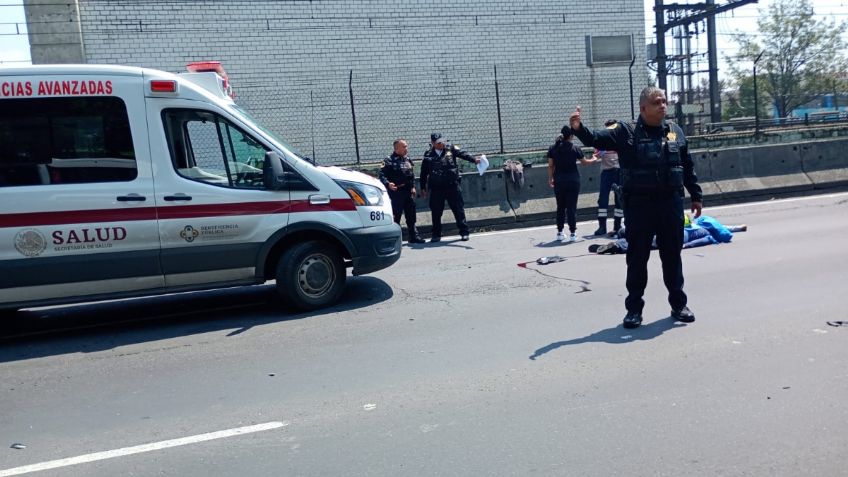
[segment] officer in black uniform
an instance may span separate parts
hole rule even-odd
[[[416,217],[415,194],[416,196],[414,166],[412,161],[408,156],[408,143],[403,139],[398,139],[393,142],[393,153],[384,159],[379,175],[379,180],[386,186],[392,205],[394,222],[400,225],[401,215],[405,216],[408,236],[408,243],[425,243],[420,236],[416,227]]]
[[[432,214],[432,233],[431,242],[440,242],[442,229],[441,220],[444,209],[444,204],[446,199],[455,218],[462,241],[469,241],[469,229],[466,222],[463,199],[460,184],[461,178],[458,167],[457,158],[476,164],[479,160],[456,146],[451,145],[438,133],[432,133],[431,138],[432,147],[424,155],[421,168],[420,183],[423,195],[429,194],[429,204]]]
[[[623,321],[624,328],[636,328],[642,323],[643,296],[647,281],[647,264],[650,254],[652,238],[655,233],[662,263],[664,283],[668,291],[673,320],[691,323],[696,318],[687,306],[687,297],[683,290],[683,280],[681,253],[683,241],[683,188],[687,189],[691,197],[694,217],[700,216],[702,208],[702,192],[696,177],[693,164],[682,129],[675,124],[665,120],[667,101],[663,91],[654,87],[647,87],[640,93],[640,117],[634,122],[617,122],[604,130],[592,131],[582,125],[580,107],[570,116],[570,124],[576,135],[585,146],[618,151],[621,174],[626,236],[628,242],[626,283],[628,295],[625,301],[627,313]]]

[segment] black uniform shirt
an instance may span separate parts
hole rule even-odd
[[[441,152],[433,148],[429,149],[424,156],[421,167],[420,181],[422,189],[433,188],[446,187],[458,184],[460,179],[458,167],[457,158],[473,163],[477,160],[470,154],[460,149],[459,147],[447,144]]]
[[[581,122],[581,127],[574,132],[584,145],[600,149],[617,151],[619,155],[619,162],[622,169],[634,168],[638,166],[639,162],[636,145],[636,128],[643,128],[645,137],[660,141],[664,138],[670,142],[676,142],[679,147],[681,163],[683,170],[683,185],[689,193],[693,202],[702,202],[702,191],[697,182],[697,177],[694,170],[694,164],[688,150],[688,144],[681,128],[675,123],[664,121],[660,127],[651,127],[644,124],[641,117],[635,122],[624,122],[620,121],[605,129],[592,131],[587,128]]]
[[[407,156],[401,156],[395,153],[393,153],[384,159],[382,168],[380,169],[379,180],[387,187],[389,183],[393,183],[400,189],[413,189],[415,180],[414,167],[412,160]]]

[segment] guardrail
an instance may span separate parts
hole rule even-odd
[[[808,114],[801,117],[767,118],[759,118],[759,128],[764,129],[783,128],[797,126],[808,126],[818,124],[823,124],[848,123],[848,111],[835,111],[820,112]],[[737,132],[755,130],[757,120],[753,117],[747,117],[745,118],[739,118],[724,122],[710,123],[706,123],[703,127],[703,134],[714,134],[726,132]]]

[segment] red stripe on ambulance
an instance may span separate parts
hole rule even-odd
[[[310,204],[307,200],[255,202],[182,206],[90,210],[4,214],[0,215],[0,227],[17,227],[91,223],[121,222],[151,220],[157,220],[157,211],[159,220],[250,215],[319,212],[340,212],[357,210],[351,199],[333,199],[327,204]]]

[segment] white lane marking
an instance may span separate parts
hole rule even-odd
[[[712,207],[705,208],[709,211],[730,209],[734,208],[749,207],[761,205],[774,205],[800,201],[820,199],[836,198],[844,196],[848,196],[847,192],[829,194],[770,200]],[[545,225],[528,228],[519,228],[500,231],[486,232],[474,234],[474,236],[486,236],[507,234],[532,231],[541,230],[547,230],[551,229],[551,225]],[[597,219],[582,221],[577,223],[579,225],[593,224],[597,223]],[[443,237],[443,239],[450,239],[454,237]]]
[[[288,422],[275,421],[261,424],[213,432],[175,439],[112,450],[88,454],[18,467],[4,470],[0,470],[0,477],[7,477],[97,461],[153,451],[203,442],[218,439],[271,430],[287,426]]]

